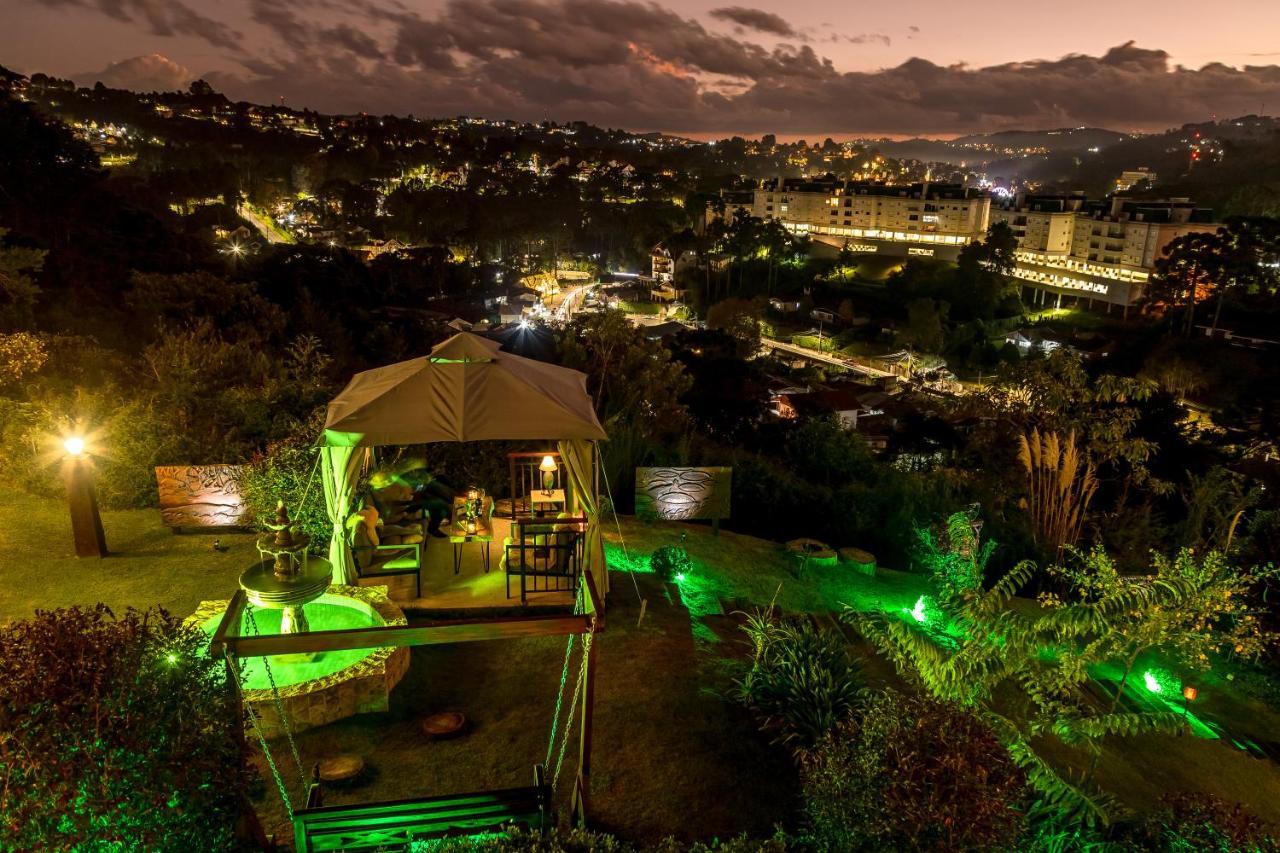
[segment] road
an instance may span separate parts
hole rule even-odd
[[[875,377],[888,377],[898,375],[893,373],[859,363],[845,357],[827,353],[770,338],[762,337],[762,344],[769,348],[801,356],[805,358],[837,366]]]
[[[281,230],[272,223],[266,220],[257,212],[246,204],[241,204],[236,207],[238,215],[250,223],[268,243],[278,243],[293,242],[283,238]]]
[[[571,319],[573,313],[578,307],[588,291],[598,283],[592,282],[563,290],[553,300],[550,310],[553,318],[558,321],[565,322]]]

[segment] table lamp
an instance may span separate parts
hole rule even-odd
[[[545,496],[551,496],[553,492],[555,484],[555,474],[558,469],[558,466],[554,458],[550,455],[544,455],[539,467],[543,474],[542,478],[543,482],[543,492]]]

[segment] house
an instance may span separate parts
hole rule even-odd
[[[1028,355],[1033,353],[1046,354],[1052,352],[1062,346],[1062,341],[1052,332],[1036,328],[1023,328],[1008,333],[1005,337],[1005,343],[1014,345],[1018,350],[1020,355]]]
[[[687,327],[682,323],[675,321],[665,321],[649,325],[646,325],[641,327],[645,337],[650,340],[660,340],[672,337],[686,331]]]

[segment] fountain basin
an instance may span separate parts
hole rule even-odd
[[[408,670],[409,648],[387,647],[326,652],[313,655],[270,656],[266,658],[280,695],[281,704],[295,733],[361,713],[387,711],[390,691]],[[304,608],[312,632],[408,623],[402,611],[387,596],[387,587],[355,587],[334,584]],[[242,674],[246,703],[257,713],[267,737],[284,734],[263,658],[244,658]],[[239,630],[242,637],[255,634],[249,618],[250,611],[260,634],[279,634],[283,610],[247,608]],[[203,601],[187,622],[198,625],[212,638],[229,601]]]

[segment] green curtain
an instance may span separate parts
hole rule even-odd
[[[558,449],[572,488],[574,514],[581,513],[587,518],[583,568],[592,572],[597,591],[603,600],[609,590],[609,578],[605,558],[600,521],[600,502],[597,490],[594,466],[595,442],[590,440],[577,439],[558,442]]]
[[[346,538],[345,522],[351,511],[355,487],[361,471],[367,461],[369,453],[367,448],[344,446],[325,446],[320,449],[323,455],[322,478],[328,516],[333,528],[329,551],[329,558],[334,570],[334,581],[357,586],[358,577],[353,557]]]

